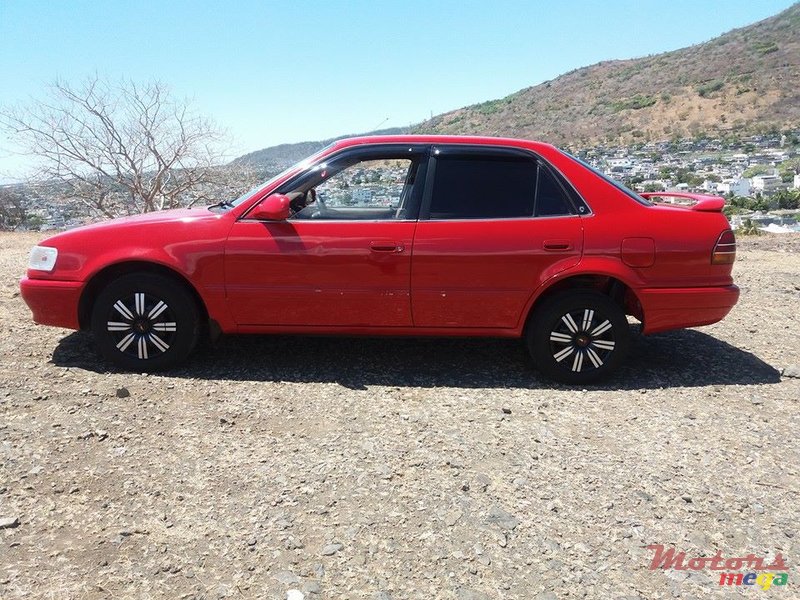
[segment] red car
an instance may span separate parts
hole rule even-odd
[[[202,332],[433,336],[486,336],[523,338],[539,370],[554,379],[578,385],[609,374],[621,363],[630,341],[628,314],[641,321],[644,334],[719,322],[736,304],[739,293],[731,277],[736,245],[718,197],[688,195],[695,205],[656,204],[614,182],[572,156],[548,144],[501,138],[421,136],[382,136],[341,140],[238,199],[208,207],[145,214],[91,225],[55,235],[33,249],[21,292],[37,323],[92,331],[105,358],[125,369],[140,371],[166,368],[186,359]]]

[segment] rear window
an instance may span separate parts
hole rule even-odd
[[[594,173],[599,177],[619,190],[640,204],[647,206],[653,206],[655,205],[621,183],[607,176],[589,164],[579,158],[567,153],[564,153],[570,158]]]

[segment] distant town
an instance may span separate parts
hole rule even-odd
[[[646,143],[625,147],[596,147],[576,152],[578,156],[608,176],[627,185],[638,192],[697,192],[723,196],[730,202],[724,210],[735,229],[745,225],[776,232],[800,231],[800,131],[788,132],[727,139],[700,139]]]
[[[745,227],[777,232],[800,231],[800,130],[739,138],[682,140],[645,143],[623,147],[598,146],[593,148],[573,151],[576,155],[607,175],[639,192],[698,192],[723,196],[729,201],[724,211],[735,229]],[[16,228],[37,230],[64,229],[103,219],[79,201],[60,198],[58,186],[39,185],[0,186],[0,191],[13,187],[17,196],[23,198],[26,217]],[[200,189],[195,197],[186,199],[201,204],[196,198],[223,200],[226,193],[234,198],[240,191],[229,185],[225,190]],[[265,180],[281,167],[287,165],[276,165],[259,175]],[[253,181],[243,182],[242,189],[250,187]],[[385,204],[391,204],[391,199],[387,198]]]

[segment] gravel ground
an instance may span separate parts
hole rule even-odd
[[[213,348],[200,350],[189,367],[162,375],[118,373],[97,358],[88,335],[33,325],[16,287],[29,249],[41,235],[0,233],[0,598],[345,598],[379,600],[410,598],[514,599],[726,597],[754,590],[720,588],[714,571],[650,571],[650,544],[673,546],[693,556],[783,555],[789,563],[789,585],[766,593],[798,598],[799,407],[800,357],[800,235],[743,239],[735,272],[743,296],[730,317],[714,326],[637,338],[626,367],[610,381],[584,391],[543,382],[515,341],[358,339],[262,337],[224,338]]]

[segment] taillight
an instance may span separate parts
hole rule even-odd
[[[719,237],[714,247],[711,258],[711,264],[716,265],[734,264],[736,253],[736,242],[734,234],[732,230],[725,230]]]

